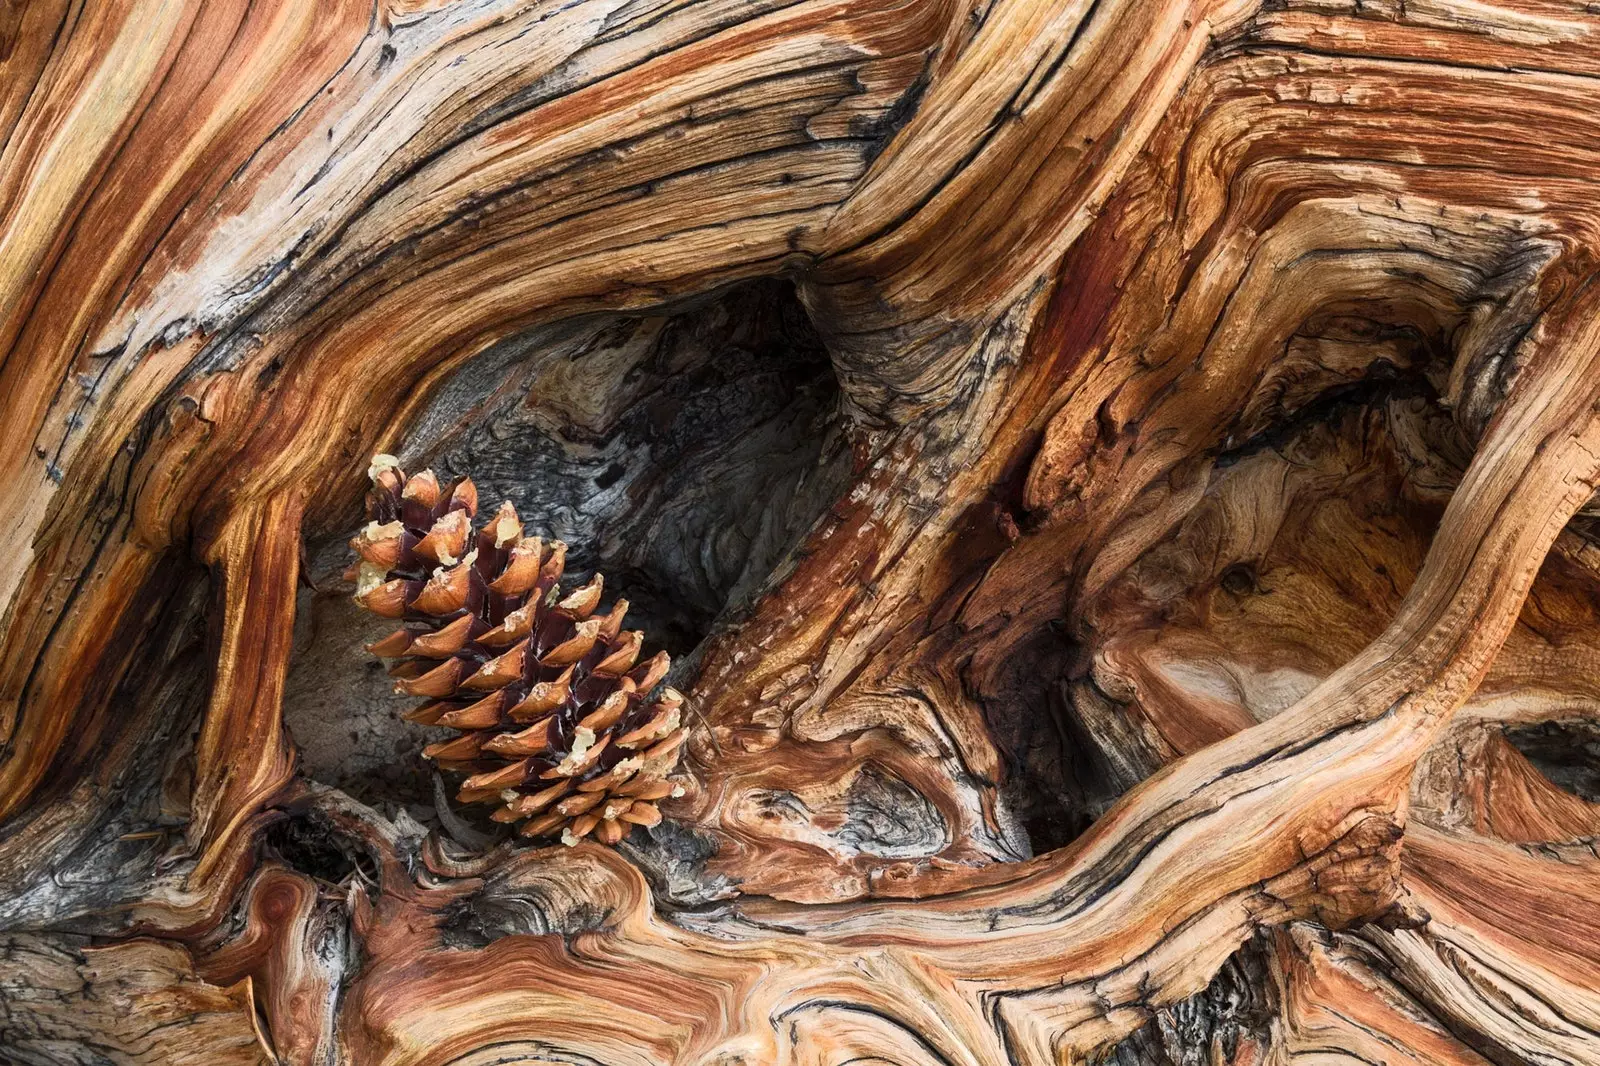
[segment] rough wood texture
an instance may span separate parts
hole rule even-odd
[[[0,458],[9,490],[0,593],[0,1058],[17,1062],[800,1064],[1600,1063],[1600,258],[1600,16],[1569,0],[1381,2],[710,0],[207,0],[36,0],[0,10]],[[690,695],[689,792],[618,847],[517,849],[448,804],[415,755],[433,736],[404,722],[358,646],[385,632],[350,605],[342,543],[358,526],[370,455],[475,479],[608,578],[677,661],[670,682]]]

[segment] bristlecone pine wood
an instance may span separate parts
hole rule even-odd
[[[0,471],[7,489],[0,577],[0,1058],[9,1063],[724,1066],[1600,1064],[1600,19],[1579,0],[97,0],[0,5]],[[508,499],[577,573],[601,571],[631,600],[628,622],[674,655],[687,709],[679,795],[614,845],[494,832],[435,788],[504,768],[433,774],[423,733],[363,646],[388,634],[343,579],[374,453]],[[456,714],[468,660],[450,655],[440,691]]]
[[[685,791],[667,778],[680,761],[682,695],[669,687],[650,699],[671,665],[665,651],[636,666],[645,634],[621,629],[629,603],[618,599],[607,613],[596,615],[604,584],[600,574],[564,595],[559,586],[568,546],[525,534],[515,509],[508,501],[476,532],[477,489],[469,478],[444,489],[430,469],[407,478],[393,457],[380,454],[369,468],[368,525],[349,543],[360,559],[350,573],[357,603],[381,617],[406,623],[366,649],[390,660],[397,692],[427,700],[404,716],[422,725],[459,730],[461,737],[428,745],[421,753],[444,769],[469,773],[455,797],[463,803],[496,803],[493,820],[516,823],[524,838],[557,837],[570,845],[591,834],[614,845],[635,825],[654,826],[662,820],[656,801]]]

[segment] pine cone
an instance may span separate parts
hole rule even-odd
[[[469,773],[456,797],[464,803],[499,802],[493,820],[522,823],[518,832],[528,838],[555,837],[570,845],[589,834],[615,845],[636,825],[656,825],[662,817],[654,801],[683,791],[667,776],[676,768],[685,734],[680,724],[681,695],[668,686],[653,701],[648,698],[669,669],[665,651],[636,666],[644,634],[620,630],[628,604],[620,599],[603,615],[595,614],[603,592],[601,574],[562,597],[559,587],[567,545],[528,536],[508,501],[481,530],[473,531],[478,493],[469,478],[444,490],[430,470],[406,478],[394,457],[378,455],[368,470],[374,486],[368,497],[369,523],[350,543],[360,557],[347,576],[356,581],[355,602],[380,616],[405,620],[401,629],[366,648],[392,663],[397,691],[429,700],[405,716],[412,721],[460,730],[462,736],[426,747],[423,754],[444,769]]]

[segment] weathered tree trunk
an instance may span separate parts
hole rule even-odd
[[[1358,2],[815,0],[35,0],[0,8],[0,463],[9,491],[0,593],[0,1060],[19,1063],[782,1064],[1600,1063],[1600,528],[1588,516],[1600,469],[1600,17],[1575,0]],[[618,846],[526,847],[449,801],[362,643],[382,633],[342,579],[373,453],[475,480],[622,592],[691,701],[688,792]]]

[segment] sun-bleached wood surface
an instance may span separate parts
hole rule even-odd
[[[22,1063],[985,1065],[993,1064],[1600,1063],[1600,122],[1600,14],[1569,0],[1419,2],[427,0],[34,0],[0,9],[0,459],[8,490],[0,601],[0,1059]],[[571,547],[569,573],[604,569],[689,695],[688,792],[619,846],[518,847],[448,802],[417,753],[434,735],[408,723],[360,644],[382,634],[341,580],[374,453],[464,477]]]

